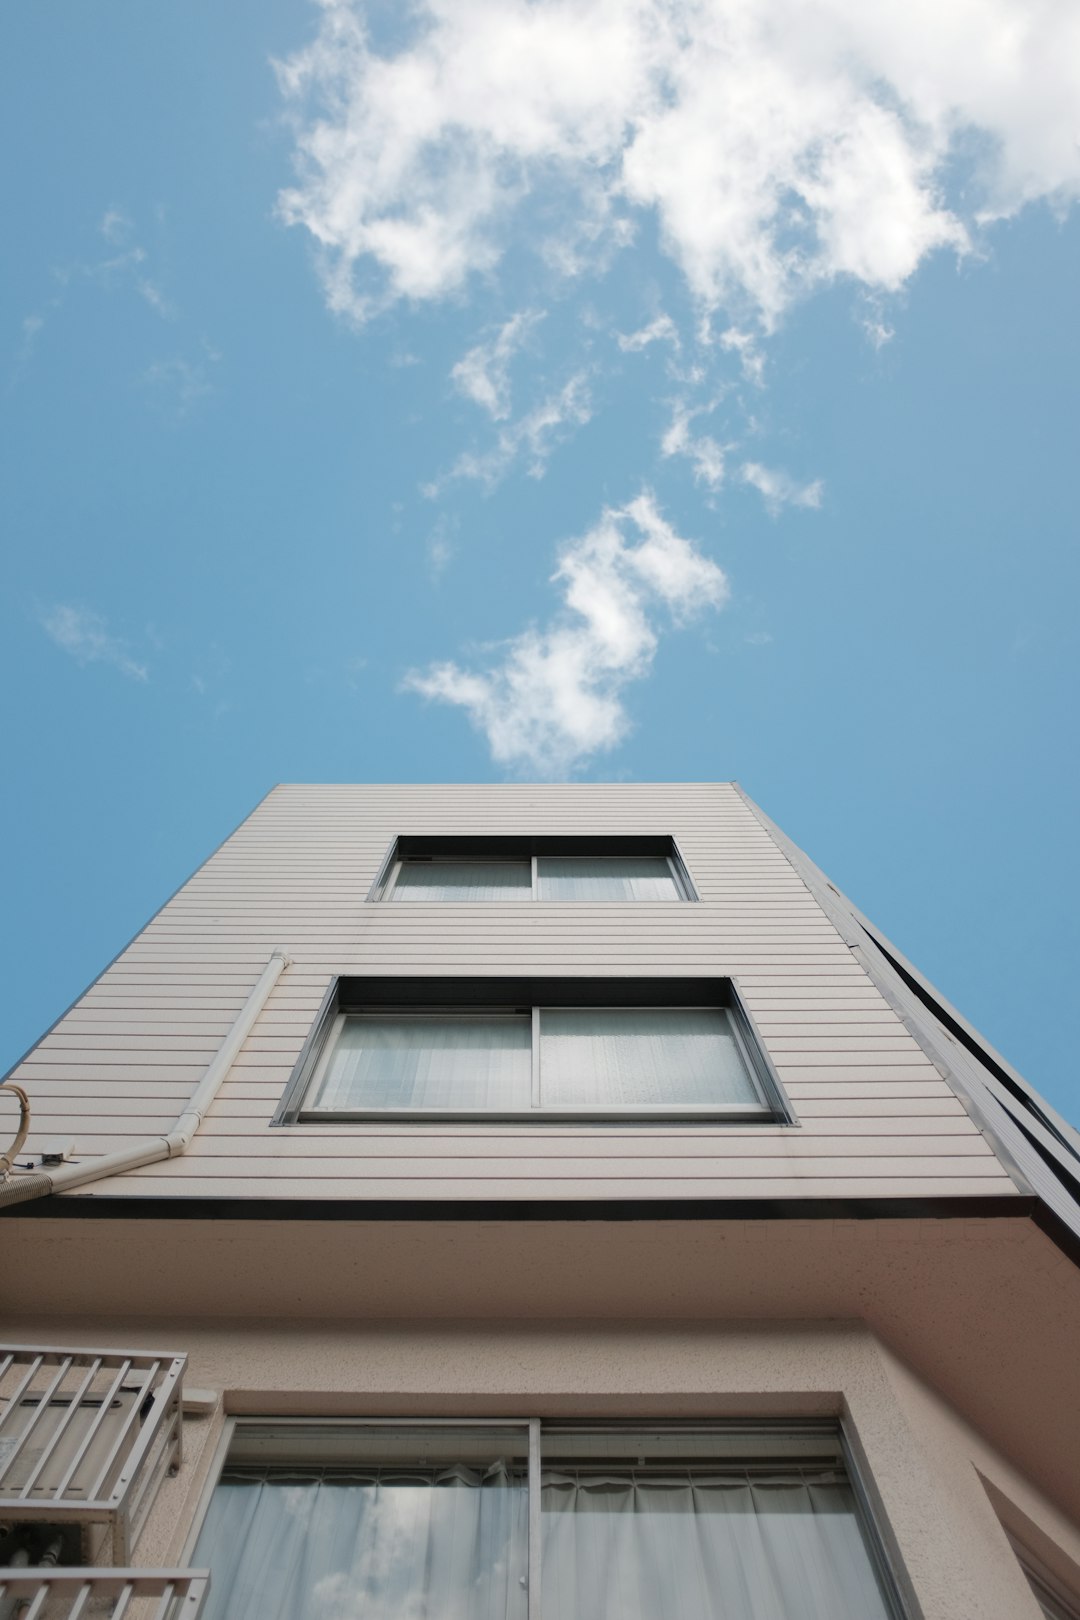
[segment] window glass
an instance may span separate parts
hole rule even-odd
[[[542,1499],[542,1620],[804,1620],[888,1620],[891,1615],[857,1511],[853,1491],[834,1461],[806,1458],[766,1461],[708,1452],[708,1436],[620,1433],[551,1434],[543,1442]]]
[[[719,1008],[659,1008],[655,1009],[542,1009],[540,1016],[541,1044],[540,1091],[543,1106],[586,1104],[631,1105],[703,1105],[760,1101],[736,1042],[726,1010]]]
[[[529,1108],[531,1096],[531,1028],[528,1014],[353,1015],[344,1018],[332,1046],[312,1105],[317,1112],[362,1109],[477,1108],[510,1109]]]
[[[422,861],[404,860],[401,866],[390,897],[396,902],[464,902],[532,900],[531,862],[527,861],[454,861],[442,860]]]
[[[193,1565],[212,1569],[206,1620],[547,1620],[895,1620],[896,1610],[844,1468],[836,1433],[541,1427],[536,1464],[540,1487],[540,1594],[529,1594],[528,1435],[510,1426],[270,1425],[239,1426],[193,1553]]]
[[[210,1567],[213,1579],[203,1620],[418,1620],[424,1615],[446,1620],[527,1620],[527,1437],[521,1431],[443,1429],[423,1431],[341,1430],[348,1462],[326,1462],[316,1441],[307,1457],[295,1434],[284,1440],[295,1459],[285,1465],[230,1460],[216,1489],[194,1553],[193,1566]]]
[[[683,898],[666,857],[563,857],[541,856],[538,860],[538,899],[553,901],[677,901]]]

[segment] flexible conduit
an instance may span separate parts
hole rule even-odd
[[[271,957],[181,1115],[168,1135],[152,1137],[81,1164],[67,1163],[53,1170],[8,1174],[0,1183],[0,1207],[21,1203],[40,1196],[63,1192],[120,1173],[184,1154],[277,981],[290,961],[283,951],[276,950]]]

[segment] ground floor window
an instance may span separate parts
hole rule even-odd
[[[861,1505],[838,1432],[829,1426],[733,1427],[342,1422],[237,1423],[191,1559],[213,1573],[207,1620],[486,1620],[896,1620],[900,1613],[872,1526]]]

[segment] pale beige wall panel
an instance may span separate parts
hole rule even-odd
[[[99,1186],[100,1194],[412,1197],[440,1197],[633,1196],[772,1196],[888,1196],[1011,1192],[1014,1186],[954,1095],[865,974],[768,833],[730,785],[576,784],[507,786],[283,788],[276,789],[19,1067],[34,1096],[36,1135],[74,1134],[77,1152],[90,1156],[142,1134],[157,1134],[180,1111],[275,947],[293,959],[231,1070],[193,1154]],[[424,976],[735,976],[803,1127],[675,1132],[643,1126],[621,1135],[599,1126],[538,1137],[532,1127],[396,1130],[389,1148],[384,1128],[271,1130],[269,1123],[329,981],[336,973]],[[702,903],[629,906],[532,903],[438,906],[366,903],[371,883],[395,835],[670,833],[680,848]],[[287,1179],[279,1171],[291,1154],[296,1161]]]

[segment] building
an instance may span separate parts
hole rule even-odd
[[[9,1357],[0,1364],[0,1615],[160,1614],[164,1620],[354,1620],[1036,1620],[1080,1615],[1080,1140],[734,785],[279,786],[27,1055],[9,1078],[29,1097],[30,1129],[0,1187],[0,1299]],[[14,1130],[18,1096],[8,1086],[2,1120]]]

